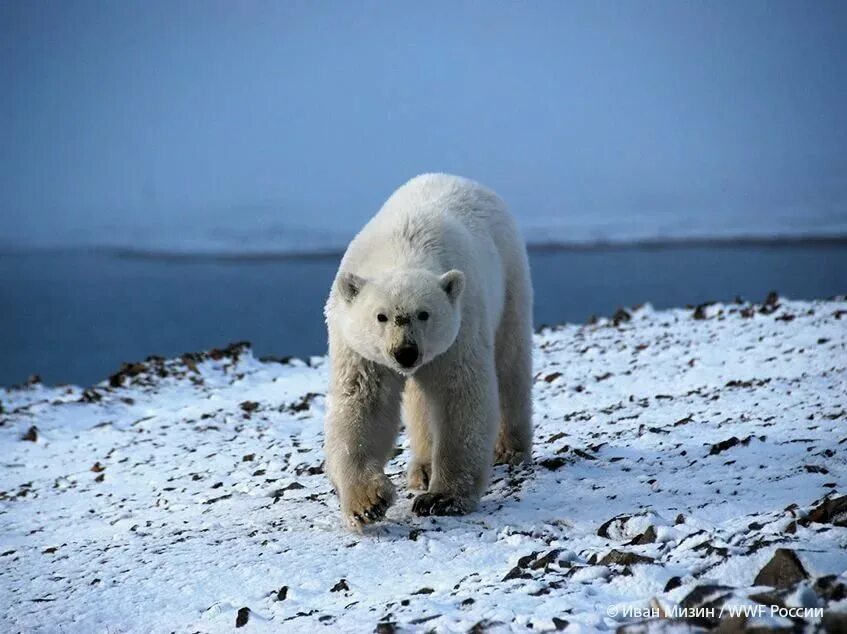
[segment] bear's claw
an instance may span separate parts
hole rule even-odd
[[[420,516],[443,515],[460,515],[465,513],[464,507],[456,499],[441,493],[423,493],[416,498],[413,503],[412,509],[414,513]]]
[[[388,478],[383,474],[377,474],[372,476],[361,478],[356,486],[349,486],[344,489],[341,496],[343,514],[349,527],[359,532],[364,526],[382,520],[395,498],[394,487]]]
[[[379,521],[383,519],[389,506],[389,502],[381,497],[380,496],[376,504],[362,512],[354,515],[357,521],[364,523]]]

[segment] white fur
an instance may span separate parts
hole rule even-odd
[[[344,518],[354,529],[381,518],[394,499],[394,489],[383,470],[399,430],[401,398],[414,455],[409,468],[409,485],[429,490],[416,498],[413,508],[419,515],[461,513],[473,510],[488,483],[493,457],[514,464],[531,458],[531,377],[532,291],[525,245],[501,198],[473,181],[451,175],[429,174],[416,177],[398,189],[348,246],[326,304],[331,373],[325,442],[327,471],[339,496]],[[407,369],[394,357],[400,347],[415,344],[420,352],[416,365]]]

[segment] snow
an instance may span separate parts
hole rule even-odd
[[[587,631],[614,629],[628,620],[626,611],[689,605],[694,587],[719,584],[726,606],[758,605],[749,596],[768,591],[753,580],[779,547],[795,551],[809,578],[786,590],[785,606],[825,606],[826,612],[847,612],[847,599],[817,599],[813,587],[819,577],[838,574],[837,584],[847,581],[847,529],[843,520],[809,521],[805,517],[824,500],[843,496],[847,473],[847,300],[801,302],[773,298],[764,305],[711,305],[698,311],[637,309],[591,325],[550,328],[536,335],[534,467],[511,470],[499,466],[479,511],[462,518],[417,518],[411,514],[412,494],[402,494],[384,522],[358,536],[343,529],[335,498],[322,470],[322,437],[327,369],[325,359],[262,362],[244,346],[133,365],[93,388],[30,386],[0,390],[0,617],[3,631],[231,632],[240,616],[246,631],[373,631],[379,622],[410,630],[466,631],[473,628]],[[402,492],[409,445],[403,436],[387,471]],[[650,621],[648,631],[687,631],[685,620]],[[754,622],[789,623],[768,613]],[[679,587],[664,589],[677,576]]]

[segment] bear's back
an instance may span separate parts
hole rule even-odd
[[[413,178],[394,192],[379,211],[351,242],[342,264],[343,268],[365,275],[372,272],[405,266],[431,269],[435,272],[443,272],[451,268],[474,268],[475,263],[492,271],[500,268],[500,254],[522,246],[522,241],[503,201],[494,193],[470,179],[446,174],[426,174]]]

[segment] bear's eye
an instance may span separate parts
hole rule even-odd
[[[419,312],[418,317],[421,321],[427,321],[429,317],[429,313],[426,311],[423,311]]]
[[[377,316],[378,321],[381,322],[387,322],[388,319],[386,315],[382,313],[379,313]]]

